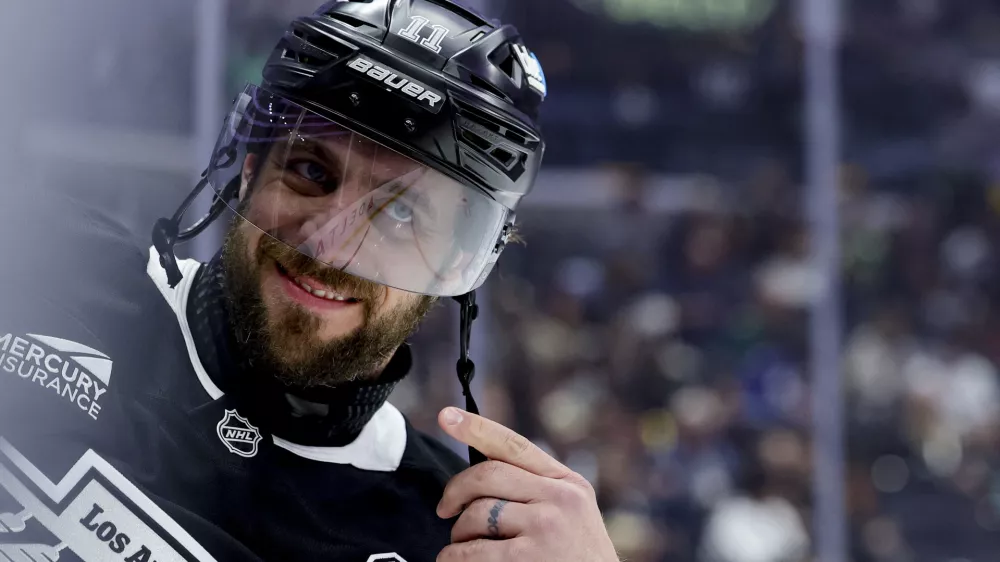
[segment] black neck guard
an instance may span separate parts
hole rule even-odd
[[[230,326],[224,287],[225,279],[221,257],[217,256],[200,270],[194,281],[188,304],[188,319],[200,359],[210,377],[225,393],[238,401],[242,414],[248,417],[268,434],[272,434],[297,444],[309,446],[344,446],[355,440],[366,424],[384,403],[397,384],[408,374],[413,359],[407,344],[402,345],[375,383],[354,383],[338,387],[298,388],[288,386],[267,373],[260,373],[243,360]]]

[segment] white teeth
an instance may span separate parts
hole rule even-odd
[[[328,300],[343,302],[349,300],[347,298],[329,291],[314,289],[302,280],[298,278],[294,279],[296,284],[314,296]]]

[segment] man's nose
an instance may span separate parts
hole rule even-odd
[[[367,197],[362,197],[348,206],[336,205],[329,207],[322,213],[318,214],[304,222],[301,227],[299,239],[303,241],[298,248],[299,251],[334,267],[343,267],[347,265],[363,243],[369,229],[370,218],[367,212]]]

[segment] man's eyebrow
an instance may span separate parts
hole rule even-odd
[[[340,160],[336,153],[328,148],[325,144],[309,138],[300,137],[294,141],[294,147],[302,150],[319,158],[340,164]]]
[[[314,139],[300,136],[294,140],[289,148],[289,152],[294,151],[301,151],[311,155],[320,161],[327,164],[332,169],[331,172],[340,179],[337,181],[344,181],[347,171],[339,155],[325,144]]]

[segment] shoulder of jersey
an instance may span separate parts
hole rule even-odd
[[[128,290],[140,276],[145,276],[146,255],[153,223],[149,219],[157,212],[166,213],[170,211],[148,208],[143,211],[135,211],[125,215],[121,209],[136,209],[142,207],[123,203],[126,198],[140,195],[123,193],[121,199],[96,201],[77,196],[68,189],[31,190],[12,188],[5,193],[5,204],[0,207],[0,237],[5,241],[0,247],[0,277],[6,287],[24,284],[24,289],[50,291],[50,295],[72,295],[84,283],[105,282],[108,290],[112,288]]]
[[[137,227],[138,214],[129,217],[115,216],[134,205],[88,200],[66,189],[31,191],[5,186],[4,204],[0,206],[0,399],[0,434],[39,425],[39,431],[69,427],[100,434],[117,419],[118,405],[126,391],[146,380],[130,374],[147,367],[145,356],[165,326],[154,316],[170,312],[145,272],[149,251],[142,248]]]
[[[8,351],[17,338],[68,353],[74,349],[93,357],[83,361],[90,366],[102,361],[101,373],[112,370],[102,377],[116,380],[109,389],[121,389],[126,377],[121,376],[127,359],[142,357],[163,327],[155,315],[171,312],[147,274],[149,241],[143,247],[137,226],[138,212],[129,216],[117,216],[133,205],[86,200],[64,190],[19,191],[12,188],[5,196],[5,205],[0,206],[0,343],[0,351]],[[33,383],[8,378],[4,382],[22,390],[43,384],[42,377]],[[52,386],[49,398],[63,396]],[[110,392],[101,399],[112,398]]]
[[[30,190],[13,188],[4,193],[5,204],[0,207],[0,234],[3,240],[0,246],[0,258],[7,259],[17,256],[21,263],[50,271],[56,268],[66,276],[72,275],[74,266],[90,271],[90,263],[105,264],[110,256],[120,260],[136,260],[140,272],[144,271],[143,247],[149,247],[153,222],[148,223],[145,234],[141,233],[139,211],[127,216],[120,209],[135,207],[119,201],[94,201],[75,196],[72,191],[58,189]],[[11,267],[3,267],[4,273],[11,273]],[[143,223],[148,217],[140,217]]]

